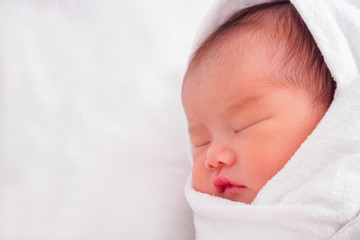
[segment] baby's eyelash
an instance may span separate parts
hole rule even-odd
[[[242,128],[239,130],[234,130],[234,133],[237,133],[242,131],[256,124],[257,123],[259,122],[254,122],[256,123],[253,123],[249,125],[245,126],[247,127]]]
[[[269,116],[265,118],[258,121],[256,121],[239,130],[234,130],[234,133],[237,133],[242,131],[256,124],[269,119],[273,116]]]
[[[193,146],[196,147],[202,147],[207,145],[210,144],[210,141],[208,141],[206,142],[201,144],[195,145]]]

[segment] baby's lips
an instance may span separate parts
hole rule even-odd
[[[219,192],[224,192],[226,187],[227,186],[231,184],[229,180],[227,178],[220,176],[213,176],[215,177],[211,177],[213,178],[211,179],[214,186]]]
[[[227,189],[236,188],[243,188],[246,186],[234,184],[230,182],[231,181],[226,178],[221,176],[213,176],[211,179],[212,182],[214,186],[219,192],[223,192]]]
[[[216,185],[225,185],[230,184],[230,180],[229,180],[226,178],[222,176],[213,176],[212,179],[211,178],[213,184]]]

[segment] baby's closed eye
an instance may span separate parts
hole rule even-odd
[[[247,123],[242,123],[238,125],[242,127],[235,127],[234,133],[238,133],[247,129],[254,126],[267,120],[271,119],[271,116],[268,116],[264,118],[260,118],[260,120],[251,121]]]
[[[211,141],[206,141],[206,142],[195,144],[192,145],[195,147],[203,147],[211,143]]]
[[[199,147],[203,147],[211,143],[211,141],[208,137],[200,135],[192,135],[191,137],[190,135],[191,141],[192,146],[197,148]]]

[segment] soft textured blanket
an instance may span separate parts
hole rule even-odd
[[[197,239],[354,239],[360,238],[360,114],[360,44],[360,3],[356,0],[291,0],[293,4],[303,18],[314,37],[337,84],[334,100],[327,113],[313,132],[302,145],[281,171],[270,180],[258,194],[255,200],[249,205],[212,196],[194,191],[190,177],[185,188],[185,193],[188,201],[194,212],[194,219]],[[226,20],[232,13],[249,6],[270,1],[261,0],[255,1],[251,0],[219,1],[209,15],[200,32],[197,43],[201,41]]]

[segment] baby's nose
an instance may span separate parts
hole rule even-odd
[[[215,168],[226,167],[228,167],[234,165],[236,161],[236,154],[230,149],[217,150],[211,151],[209,148],[209,150],[206,157],[205,165],[206,169],[211,170]]]

